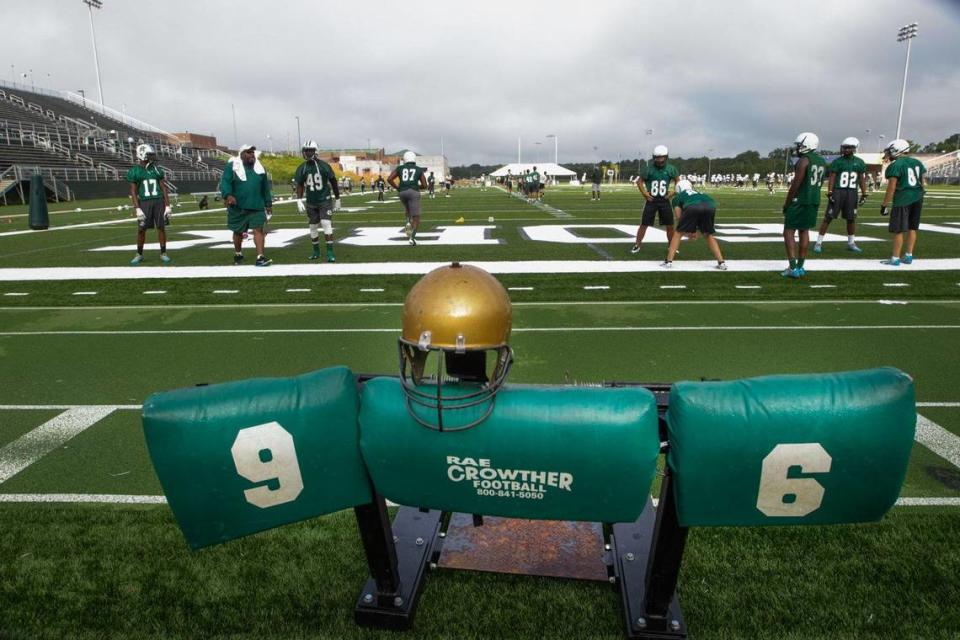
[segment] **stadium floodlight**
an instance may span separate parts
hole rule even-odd
[[[100,72],[100,66],[96,41],[92,9],[102,9],[102,0],[82,0],[82,2],[88,6],[94,55],[95,59],[95,68],[98,87],[100,105],[104,105],[104,100],[102,92],[102,86]]]
[[[911,47],[911,42],[918,34],[918,25],[914,22],[900,28],[897,35],[897,42],[907,42],[907,47],[901,92],[897,127],[896,138],[899,139],[901,135],[901,126],[904,102]]]
[[[296,115],[295,114],[295,118],[297,122],[297,132],[298,148],[302,148],[301,132],[300,123],[300,116]]]
[[[548,139],[553,138],[555,143],[555,164],[558,164],[558,136],[555,134],[549,134],[545,137]]]
[[[883,140],[887,137],[883,134],[879,134],[881,135],[878,135],[878,151],[882,151],[883,147]]]

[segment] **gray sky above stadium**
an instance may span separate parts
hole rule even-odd
[[[473,3],[426,1],[348,3],[293,0],[288,2],[165,0],[159,3],[106,0],[95,16],[105,103],[170,131],[212,133],[229,146],[234,144],[231,104],[235,104],[240,143],[251,141],[266,149],[296,145],[296,116],[300,115],[302,135],[330,148],[374,146],[439,154],[441,141],[452,164],[516,161],[518,137],[522,138],[524,160],[553,159],[553,133],[559,136],[560,162],[647,155],[656,143],[668,144],[673,155],[731,155],[750,148],[765,152],[787,144],[802,130],[818,132],[825,147],[836,148],[843,137],[855,134],[871,152],[880,134],[893,139],[906,46],[895,41],[899,26],[918,21],[921,35],[913,43],[903,129],[903,136],[925,143],[959,131],[957,102],[960,97],[960,0],[810,0],[788,4],[766,0],[662,2],[603,0],[592,2],[487,0]],[[97,94],[87,8],[80,0],[5,0],[5,34],[0,43],[7,78],[32,70],[35,85]]]

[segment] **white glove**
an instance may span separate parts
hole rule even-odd
[[[266,210],[265,213],[267,222],[269,222],[271,220],[272,216],[272,210]]]
[[[301,198],[296,201],[298,213],[303,214],[306,212],[306,207],[303,200]]]
[[[145,213],[138,206],[136,209],[136,214],[138,221],[138,222],[142,223],[145,222],[146,218]]]
[[[169,222],[172,213],[172,209],[170,206],[166,206],[164,210],[164,214],[165,222]]]
[[[332,210],[333,212],[337,212],[341,209],[342,203],[340,198],[336,198],[333,203]]]

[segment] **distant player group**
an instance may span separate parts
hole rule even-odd
[[[819,136],[805,131],[795,138],[794,151],[797,159],[783,207],[783,236],[788,265],[781,275],[795,279],[803,277],[810,243],[810,230],[817,226],[822,185],[826,179],[828,204],[813,250],[819,254],[830,223],[840,217],[846,221],[847,250],[860,254],[855,237],[858,209],[868,197],[867,166],[856,154],[860,142],[851,136],[841,142],[841,154],[828,166],[818,152]],[[635,181],[645,201],[631,254],[639,254],[647,229],[656,223],[665,228],[669,247],[662,267],[671,268],[682,238],[704,237],[721,271],[728,269],[715,237],[716,202],[710,196],[700,192],[668,162],[668,148],[660,144],[653,150],[652,161]],[[241,145],[238,156],[227,163],[219,187],[227,209],[227,226],[233,234],[234,264],[243,264],[242,240],[252,230],[257,254],[255,266],[270,266],[271,260],[264,255],[265,228],[272,215],[273,200],[269,180],[253,145]],[[925,166],[909,154],[909,142],[898,138],[884,148],[887,185],[879,213],[890,217],[888,229],[893,239],[892,254],[882,262],[893,267],[913,262],[925,186]],[[311,140],[302,145],[303,160],[294,175],[297,210],[307,216],[312,251],[307,260],[322,260],[320,234],[324,235],[326,261],[335,262],[332,216],[341,206],[341,185],[330,165],[317,157],[318,145]],[[157,164],[155,149],[142,143],[136,150],[138,164],[130,168],[126,175],[138,221],[137,252],[130,264],[142,263],[146,230],[157,228],[161,262],[168,264],[165,229],[172,216],[164,170]],[[404,229],[409,245],[415,246],[421,211],[421,188],[435,195],[435,176],[416,164],[416,155],[409,150],[385,181],[379,176],[373,185],[381,202],[386,184],[396,190],[406,213]],[[517,177],[523,197],[531,201],[542,200],[544,176],[534,168]],[[599,201],[601,177],[599,169],[593,170],[591,200]],[[514,177],[508,174],[505,184],[512,194]],[[449,197],[450,179],[444,179]]]

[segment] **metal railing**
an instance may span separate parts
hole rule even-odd
[[[34,175],[41,175],[46,187],[51,190],[57,201],[74,199],[72,191],[62,180],[71,179],[61,172],[61,168],[46,168],[37,166],[21,165],[14,165],[1,175],[6,175],[11,172],[18,185],[22,200],[23,196],[22,182],[30,179]]]
[[[87,165],[92,168],[95,164],[92,158],[84,154],[80,153],[74,154],[74,158],[78,161]]]

